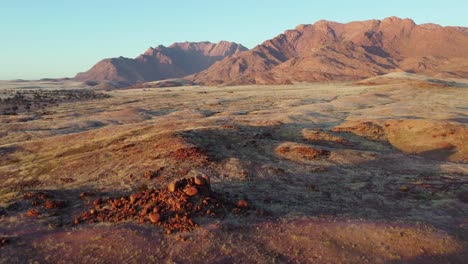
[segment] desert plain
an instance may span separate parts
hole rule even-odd
[[[16,81],[0,83],[2,106],[8,112],[0,117],[0,263],[150,263],[466,263],[468,235],[468,92],[468,80],[435,78],[405,73],[393,73],[355,82],[297,83],[290,85],[202,86],[105,90],[90,90],[85,84],[68,80],[49,82]],[[200,210],[169,210],[175,201],[164,203],[166,215],[154,221],[142,212],[138,200],[156,190],[167,199],[203,199]],[[218,203],[205,213],[203,191],[194,195],[168,191],[175,180],[202,177]],[[28,108],[20,104],[13,115],[4,100],[23,93],[22,102],[29,102]],[[167,224],[180,214],[194,223],[187,230]],[[128,208],[130,216],[119,215],[119,208]],[[108,210],[112,206],[113,214],[95,216]]]

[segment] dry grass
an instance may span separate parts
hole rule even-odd
[[[340,83],[275,86],[209,87],[187,87],[163,89],[134,89],[106,92],[112,97],[96,101],[67,103],[47,108],[45,112],[0,117],[0,237],[10,237],[12,242],[1,248],[2,262],[110,262],[212,262],[257,263],[288,262],[336,263],[431,262],[462,263],[467,256],[466,201],[468,173],[466,162],[466,90],[458,87],[413,87],[403,80],[397,84],[360,86]],[[213,189],[235,199],[247,199],[251,209],[247,216],[229,215],[223,220],[202,221],[194,232],[167,236],[153,226],[128,223],[72,226],[72,220],[92,202],[92,198],[80,199],[81,192],[118,197],[147,188],[165,186],[169,181],[200,174],[211,176]],[[28,189],[52,192],[57,199],[69,202],[64,209],[32,219],[24,215],[32,206],[21,198]],[[144,177],[149,170],[159,172],[153,177]]]

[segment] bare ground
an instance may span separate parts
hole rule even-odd
[[[0,263],[46,262],[63,263],[116,262],[277,263],[464,263],[467,257],[468,174],[467,155],[467,91],[463,85],[414,84],[413,80],[395,80],[391,82],[373,81],[364,85],[344,83],[312,84],[280,86],[188,87],[164,89],[138,89],[107,92],[111,98],[65,103],[43,111],[0,116],[0,236],[6,240],[0,247]],[[202,217],[195,220],[201,225],[193,231],[165,235],[165,230],[149,223],[139,224],[135,222],[86,224],[74,225],[72,220],[88,209],[95,197],[116,197],[128,195],[146,188],[164,188],[172,180],[208,174],[213,190],[235,201],[246,200],[250,208],[245,215],[229,213],[223,218]],[[46,192],[53,200],[66,202],[64,207],[49,209],[32,204],[23,197],[26,192]],[[27,216],[29,210],[37,210],[39,216]],[[149,171],[156,172],[153,177],[145,177]],[[84,191],[91,196],[82,200]]]

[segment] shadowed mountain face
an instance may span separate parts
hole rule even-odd
[[[344,24],[326,21],[320,21],[311,25],[301,25],[259,45],[249,51],[233,55],[218,62],[206,70],[188,77],[192,81],[204,84],[276,84],[306,81],[350,80],[369,77],[395,71],[404,71],[434,75],[438,74],[448,77],[468,77],[468,29],[461,27],[442,27],[438,25],[428,24],[417,25],[410,19],[403,19],[392,17],[381,20],[360,21]]]
[[[134,59],[126,58],[122,57],[116,58],[105,59],[99,62],[86,72],[76,74],[75,80],[86,81],[105,82],[112,86],[126,86],[137,83],[173,78],[181,77],[205,70],[215,62],[231,55],[248,50],[244,46],[232,42],[222,41],[218,43],[202,42],[193,42],[175,43],[168,47],[162,46],[161,45],[155,48],[150,48],[143,54]]]

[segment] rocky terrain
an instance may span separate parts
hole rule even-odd
[[[215,62],[248,49],[241,45],[232,42],[222,41],[218,43],[202,42],[193,42],[175,43],[167,47],[160,45],[154,48],[150,48],[144,53],[134,59],[124,57],[105,59],[99,62],[87,71],[76,75],[75,79],[79,81],[84,81],[95,84],[102,88],[124,87],[139,83],[182,77],[205,70]]]
[[[310,25],[300,25],[292,30],[288,30],[274,38],[264,42],[249,51],[233,55],[218,62],[206,70],[188,77],[188,79],[197,83],[214,85],[223,84],[233,85],[248,84],[287,84],[299,82],[329,81],[344,80],[357,80],[392,72],[402,71],[447,77],[468,77],[468,29],[461,27],[444,27],[433,24],[416,25],[411,19],[401,19],[394,16],[380,20],[357,21],[344,24],[330,21],[320,21]]]
[[[468,80],[401,73],[394,73],[358,81],[286,85],[199,87],[186,86],[160,89],[139,88],[104,91],[105,97],[47,105],[45,109],[0,116],[0,263],[50,262],[57,263],[179,262],[188,263],[464,263],[468,257],[468,203],[467,94]],[[5,82],[1,86],[10,89],[19,85]],[[70,83],[72,91],[77,83]],[[29,82],[27,86],[41,85]]]

